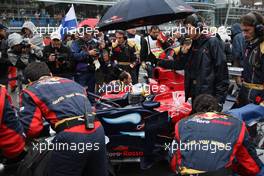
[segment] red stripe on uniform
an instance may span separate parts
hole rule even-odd
[[[179,130],[179,121],[175,126],[175,137],[178,141],[179,142],[180,141]]]
[[[24,138],[19,134],[17,134],[17,132],[9,128],[5,125],[2,124],[0,130],[0,139],[1,137],[0,144],[0,148],[2,149],[4,156],[8,157],[9,158],[13,158],[19,155],[24,150],[25,144]]]
[[[246,163],[246,168],[241,166],[237,168],[239,173],[237,174],[248,175],[253,176],[258,174],[260,172],[260,168],[253,158],[251,156],[245,146],[241,146],[239,149],[240,151],[239,153],[244,155],[240,157],[243,158],[239,163],[241,162]]]
[[[170,166],[173,172],[177,171],[176,170],[176,162],[177,164],[176,158],[176,154],[174,154],[172,160],[170,162]]]
[[[5,103],[6,89],[4,87],[0,87],[0,125],[3,117],[3,115],[4,107]]]
[[[175,126],[175,137],[178,143],[180,143],[179,127],[179,121]],[[177,155],[176,159],[177,157],[177,162],[178,166],[180,166],[182,161],[181,153],[179,148],[178,148],[175,155]]]
[[[36,109],[33,115],[33,118],[29,126],[29,128],[27,132],[27,136],[31,138],[33,138],[38,137],[43,128],[43,122],[41,118],[42,118],[42,116],[41,112],[39,108],[36,108]]]
[[[238,149],[242,144],[244,139],[246,128],[245,124],[243,121],[240,133],[236,143],[234,146],[232,154],[231,153],[230,159],[227,165],[226,165],[227,167],[231,166],[234,159],[236,153]]]
[[[51,111],[50,110],[46,104],[41,100],[32,92],[26,89],[24,90],[23,91],[30,95],[33,100],[40,109],[44,116],[51,124],[52,125],[54,126],[59,120],[57,117],[56,113],[55,113]]]

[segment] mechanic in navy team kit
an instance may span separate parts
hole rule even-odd
[[[11,98],[7,95],[7,90],[4,86],[0,85],[0,155],[1,155],[7,160],[3,163],[7,165],[16,163],[23,159],[26,153],[24,150],[25,144],[25,136],[23,132],[23,129],[19,121],[11,104]]]
[[[240,22],[241,20],[241,28],[246,41],[246,48],[244,52],[243,64],[243,68],[242,79],[243,80],[242,84],[238,98],[238,107],[241,107],[250,103],[258,104],[262,101],[264,101],[264,19],[263,15],[257,12],[251,12],[241,17]]]
[[[263,175],[263,165],[257,155],[254,147],[250,140],[249,134],[248,134],[245,123],[238,119],[230,115],[219,113],[217,112],[220,108],[216,99],[210,95],[206,94],[197,95],[193,106],[195,114],[178,122],[175,127],[175,139],[173,143],[172,142],[174,149],[171,148],[171,166],[174,172],[183,175],[189,175],[196,174],[200,176],[231,176],[233,171],[241,176],[253,176],[257,175],[259,176]]]
[[[55,130],[57,134],[53,141],[54,146],[60,146],[57,144],[66,144],[69,148],[65,147],[64,149],[58,148],[52,151],[51,158],[48,165],[48,176],[82,176],[86,175],[93,176],[106,176],[106,164],[107,162],[106,157],[105,140],[104,131],[99,121],[94,120],[93,116],[91,113],[91,106],[86,94],[85,89],[78,84],[71,80],[52,76],[49,69],[45,63],[40,63],[34,62],[27,66],[24,73],[26,78],[30,82],[27,88],[22,91],[20,103],[21,103],[19,115],[26,134],[28,138],[37,138],[43,129],[43,118],[50,123],[51,127]],[[84,151],[78,147],[73,150],[71,146],[74,144],[79,144],[75,146],[86,146]]]

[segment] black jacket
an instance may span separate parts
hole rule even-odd
[[[5,85],[7,84],[8,72],[8,67],[12,64],[8,61],[8,57],[7,52],[8,46],[7,41],[3,39],[3,40],[0,41],[0,84],[4,84]]]
[[[43,61],[45,61],[49,67],[52,73],[57,76],[65,76],[69,74],[73,73],[74,69],[74,65],[71,52],[70,49],[65,46],[61,45],[61,47],[57,49],[53,48],[52,45],[47,45],[49,46],[45,46],[43,52],[44,58],[43,56]],[[57,60],[52,62],[48,61],[50,54],[55,54],[56,59]]]
[[[233,25],[232,26],[231,30],[232,48],[232,57],[234,65],[235,66],[243,66],[243,62],[244,54],[246,48],[246,44],[242,31],[240,27],[240,24],[236,23]]]
[[[243,70],[242,77],[244,82],[256,84],[263,85],[264,81],[264,52],[263,54],[264,46],[264,41],[262,40],[257,39],[253,42],[247,43],[244,60],[243,61]],[[255,103],[257,104],[264,100],[264,91],[262,90],[252,89],[246,88],[243,84],[238,98],[241,106],[251,103]],[[261,48],[262,45],[262,50]]]
[[[116,60],[118,62],[128,62],[132,63],[132,64],[137,62],[137,57],[135,53],[136,53],[136,47],[134,43],[132,44],[131,44],[127,41],[122,45],[118,45],[117,43],[113,43],[112,46],[112,53],[111,57],[112,61]]]
[[[200,38],[194,41],[190,50],[187,55],[180,53],[176,56],[174,61],[170,61],[166,60],[160,61],[159,65],[163,67],[168,68],[179,70],[184,70],[185,76],[185,94],[186,100],[190,97],[194,98],[201,94],[210,94],[216,97],[219,103],[224,103],[226,97],[229,84],[228,71],[225,55],[222,45],[220,40],[215,37],[201,36]]]
[[[114,80],[117,80],[119,76],[122,72],[122,71],[115,62],[112,61],[106,62],[103,61],[99,63],[101,64],[100,70],[102,73],[104,77],[103,82],[108,84],[109,83]]]

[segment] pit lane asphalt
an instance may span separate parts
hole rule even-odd
[[[169,165],[167,162],[163,161],[158,163],[157,163],[150,168],[151,169],[145,170],[141,170],[140,167],[139,163],[125,163],[120,166],[120,170],[117,172],[117,176],[175,176],[170,170]]]

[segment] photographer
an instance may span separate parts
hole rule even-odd
[[[94,60],[96,60],[96,56],[98,55],[98,51],[95,47],[95,42],[93,39],[92,33],[88,32],[87,33],[88,26],[83,26],[79,38],[72,43],[71,50],[73,54],[73,57],[76,63],[75,74],[75,81],[85,87],[88,87],[88,91],[94,93],[95,91],[95,67]]]
[[[8,38],[8,46],[10,47],[7,52],[8,56],[8,60],[10,61],[11,65],[16,67],[17,69],[17,77],[18,83],[17,83],[20,90],[22,89],[23,73],[24,68],[28,65],[28,63],[34,62],[41,59],[43,55],[41,49],[38,47],[30,43],[28,39],[23,39],[21,35],[17,33],[12,33],[14,34],[10,34]]]
[[[103,59],[100,63],[101,65],[100,70],[103,74],[103,82],[107,84],[114,80],[117,80],[119,75],[121,74],[122,70],[122,69],[118,67],[118,66],[114,61],[110,60],[110,55],[109,51],[105,50],[103,52]]]
[[[71,58],[71,53],[70,49],[63,45],[59,34],[57,33],[52,33],[51,36],[51,44],[47,46],[44,47],[43,54],[44,55],[43,59],[47,64],[52,73],[56,76],[58,76],[71,79],[73,78],[73,74],[74,64],[72,59]]]
[[[30,21],[25,21],[25,22],[22,27],[21,32],[22,37],[24,38],[28,38],[29,42],[37,46],[42,49],[43,49],[43,38],[41,34],[39,32],[38,34],[37,27]]]
[[[30,43],[29,40],[25,39],[23,39],[21,35],[17,33],[12,33],[14,34],[9,35],[8,40],[8,45],[10,48],[8,51],[8,58],[11,63],[19,69],[24,69],[28,63],[38,60],[43,56],[42,52],[40,48]]]

